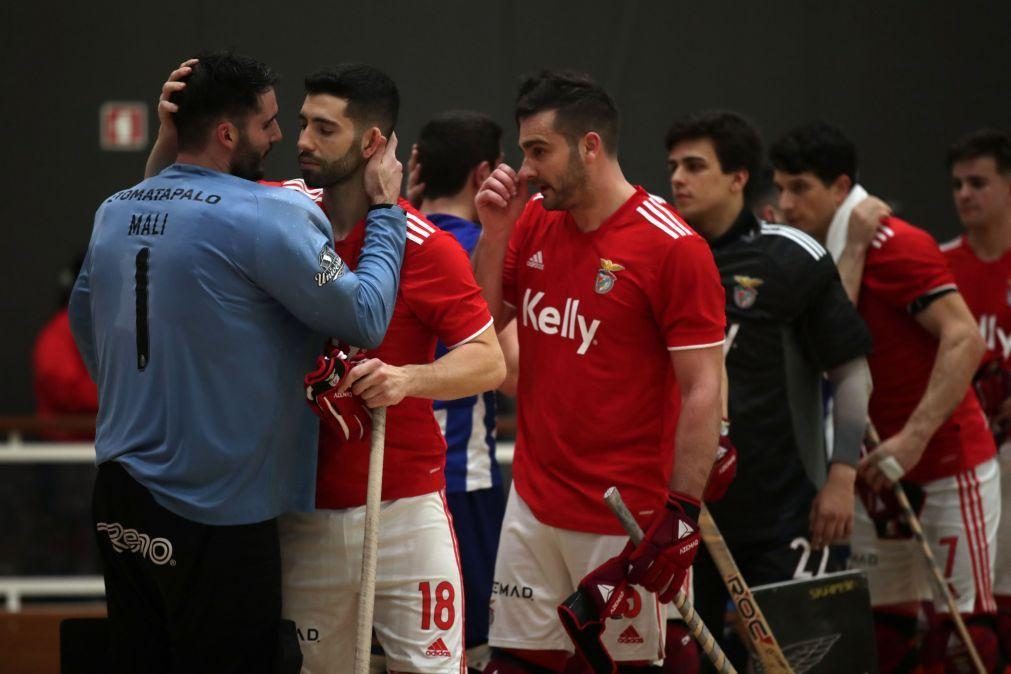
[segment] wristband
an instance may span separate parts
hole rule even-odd
[[[679,508],[695,522],[697,522],[699,518],[701,510],[701,502],[682,493],[671,490],[668,495],[666,506],[671,509],[675,509]]]
[[[381,203],[379,204],[373,204],[368,207],[368,212],[371,212],[375,210],[391,208],[397,204],[389,203]]]

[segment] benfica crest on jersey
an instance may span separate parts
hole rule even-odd
[[[758,287],[765,283],[762,279],[750,277],[742,275],[736,275],[733,277],[736,284],[733,290],[733,298],[735,305],[742,309],[747,309],[754,305],[758,294]]]
[[[595,283],[595,291],[599,294],[605,294],[612,290],[617,279],[615,272],[623,271],[625,267],[610,260],[602,258],[600,260],[600,267],[597,272]]]

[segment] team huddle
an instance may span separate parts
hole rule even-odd
[[[942,247],[858,184],[856,147],[839,129],[819,121],[796,128],[764,150],[755,125],[736,112],[710,111],[679,118],[665,137],[671,202],[627,180],[618,159],[620,121],[614,99],[587,75],[546,70],[522,80],[514,109],[523,161],[517,170],[503,162],[500,127],[485,114],[453,110],[425,123],[411,155],[407,197],[400,197],[404,169],[396,157],[399,96],[395,82],[371,65],[343,64],[307,76],[297,144],[300,178],[263,180],[263,159],[280,137],[274,73],[260,61],[215,52],[182,63],[164,83],[158,111],[161,125],[142,183],[103,202],[69,309],[74,336],[100,392],[94,516],[108,594],[110,672],[351,672],[354,655],[373,409],[387,408],[373,624],[376,671],[514,674],[601,672],[587,651],[602,647],[618,672],[698,673],[710,666],[671,601],[683,589],[742,672],[749,655],[725,623],[728,594],[698,524],[712,515],[748,585],[761,585],[854,568],[866,572],[880,673],[1000,671],[1011,659],[1011,523],[1001,516],[1011,459],[1003,444],[1011,415],[1011,140],[999,131],[977,131],[952,146],[947,160],[964,235]],[[909,494],[973,646],[969,648],[932,583],[892,490],[896,482]],[[517,429],[512,484],[506,496],[495,455],[495,389],[515,396]],[[635,545],[601,497],[616,486],[644,533]],[[111,530],[165,540],[157,555],[124,546]],[[132,198],[151,191],[213,195],[215,200]],[[586,598],[585,611],[565,609],[574,591]],[[140,230],[130,224],[145,217],[160,225]]]

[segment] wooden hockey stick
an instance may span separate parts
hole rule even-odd
[[[381,407],[371,411],[372,427],[366,501],[362,563],[356,631],[354,674],[368,674],[371,652],[378,543],[380,506],[381,502],[386,420],[386,408]]]
[[[903,515],[922,553],[930,574],[936,597],[942,598],[948,607],[950,617],[966,647],[974,666],[978,674],[987,674],[979,654],[971,638],[946,581],[941,572],[929,543],[926,539],[921,523],[910,503],[901,482],[895,479],[893,489]],[[875,448],[882,442],[872,422],[868,421],[868,437]]]
[[[763,671],[767,674],[793,674],[794,672],[777,641],[762,611],[734,560],[727,545],[707,508],[703,505],[699,520],[702,538],[723,580],[742,622],[749,647],[762,666]]]
[[[673,602],[680,613],[688,629],[719,674],[738,674],[735,669],[712,634],[695,611],[693,606],[683,590],[679,590]],[[604,499],[612,511],[622,524],[634,544],[638,545],[645,534],[623,501],[617,487],[611,487],[605,492]]]

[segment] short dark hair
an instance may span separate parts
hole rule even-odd
[[[375,67],[358,63],[346,63],[330,68],[325,68],[311,74],[305,78],[305,90],[310,95],[325,94],[347,100],[346,115],[361,127],[378,126],[385,136],[389,137],[397,123],[400,102],[398,88],[390,77]]]
[[[517,123],[530,116],[548,110],[556,110],[555,124],[558,131],[569,138],[570,143],[591,131],[599,133],[606,153],[613,156],[617,153],[620,122],[617,106],[609,94],[587,74],[566,70],[544,70],[534,75],[525,77],[519,87],[515,115]]]
[[[675,145],[687,140],[707,139],[711,141],[723,173],[745,170],[749,176],[745,189],[746,196],[751,197],[757,187],[762,161],[762,142],[755,126],[746,118],[736,112],[716,110],[692,114],[678,119],[672,125],[666,134],[666,148],[669,153]]]
[[[993,157],[998,171],[1003,174],[1011,173],[1011,136],[1002,131],[994,129],[981,129],[965,135],[949,147],[947,154],[947,166],[949,170],[958,162],[985,157]]]
[[[493,168],[501,154],[501,127],[487,115],[472,111],[460,110],[441,113],[430,120],[421,129],[417,145],[420,168],[420,180],[425,184],[424,195],[427,199],[455,195],[462,189],[468,176],[473,169],[486,160]]]
[[[826,186],[832,184],[840,175],[847,175],[853,184],[856,185],[857,163],[857,155],[855,145],[836,127],[824,121],[815,121],[796,128],[775,142],[770,149],[770,159],[774,169],[793,174],[797,174],[809,171],[815,174]]]
[[[275,86],[279,77],[265,64],[252,58],[225,51],[198,54],[198,63],[193,65],[191,73],[184,79],[187,87],[172,94],[169,100],[179,107],[173,117],[177,131],[180,151],[199,151],[206,146],[211,128],[223,118],[227,118],[237,125],[241,125],[249,114],[260,110],[259,96]]]

